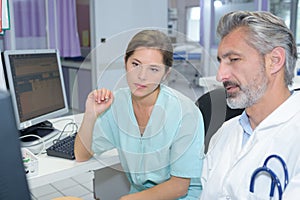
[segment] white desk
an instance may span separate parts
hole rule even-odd
[[[38,156],[38,175],[32,177],[28,177],[28,181],[30,189],[40,186],[71,177],[78,174],[92,170],[101,169],[105,167],[113,165],[119,163],[118,155],[116,150],[112,150],[107,152],[100,156],[93,158],[88,161],[79,163],[74,160],[70,160],[48,156],[46,154],[42,154]],[[68,116],[61,118],[52,120],[54,127],[60,130],[64,127],[64,125],[72,120],[79,125],[81,124],[83,114],[74,115]]]

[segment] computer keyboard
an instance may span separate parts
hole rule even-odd
[[[48,156],[52,156],[62,158],[73,160],[75,159],[74,150],[74,145],[76,134],[73,134],[73,135],[65,137],[65,138],[55,141],[57,142],[51,146],[47,149],[46,150]]]

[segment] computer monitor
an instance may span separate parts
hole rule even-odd
[[[0,90],[0,112],[1,110],[0,119],[0,145],[1,149],[0,154],[1,159],[0,182],[0,199],[19,200],[27,200],[31,199],[28,185],[24,167],[22,158],[20,146],[20,142],[18,138],[19,133],[18,132],[14,118],[14,112],[12,106],[10,95],[8,91]]]
[[[48,140],[57,134],[54,130],[51,123],[46,120],[58,117],[68,113],[68,107],[60,58],[58,50],[52,49],[37,49],[35,50],[7,50],[3,52],[6,75],[9,90],[11,94],[17,127],[20,131],[22,135],[36,135],[46,140]],[[28,147],[40,144],[41,141],[37,138],[31,137],[26,137],[22,139],[22,145]]]

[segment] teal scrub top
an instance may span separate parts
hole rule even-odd
[[[134,114],[131,97],[131,93],[129,88],[122,88],[117,90],[114,94],[114,100],[110,108],[98,117],[94,127],[92,148],[95,154],[100,154],[115,147],[118,151],[121,164],[131,184],[131,193],[138,192],[150,188],[167,180],[172,176],[187,178],[191,178],[191,183],[189,188],[188,195],[179,199],[198,199],[202,191],[200,180],[202,168],[204,135],[204,125],[202,116],[197,106],[188,98],[182,94],[164,85],[160,85],[161,89],[142,137]]]

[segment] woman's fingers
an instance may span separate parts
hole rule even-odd
[[[101,88],[101,89],[96,90],[94,96],[95,94],[95,101],[99,103],[106,102],[111,98],[111,91],[105,88]]]

